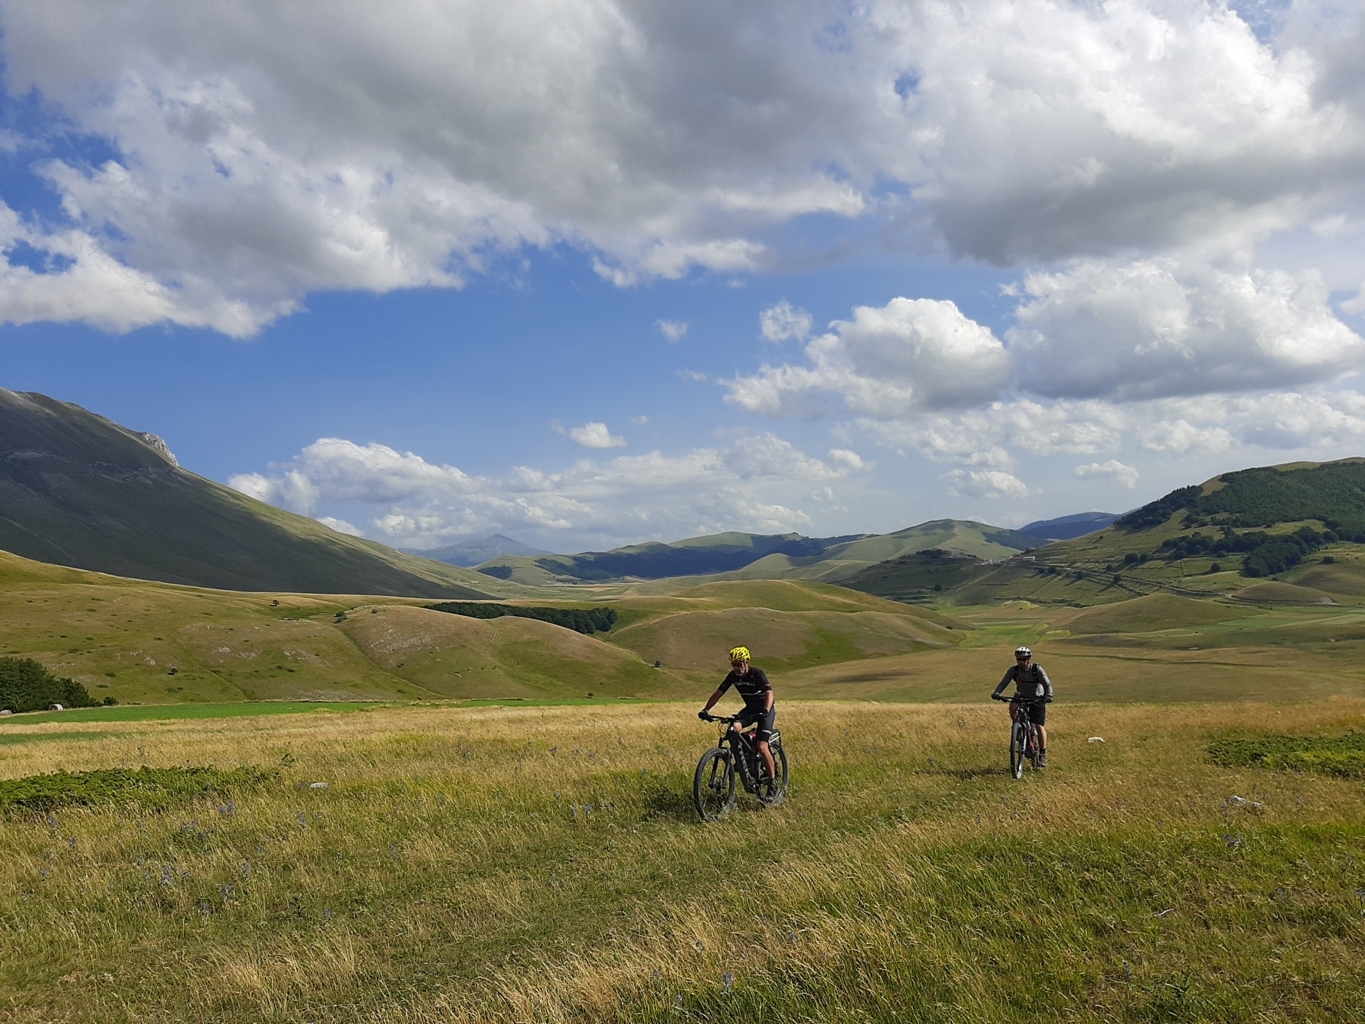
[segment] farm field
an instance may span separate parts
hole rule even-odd
[[[1052,769],[1014,781],[1004,774],[1006,719],[1000,706],[783,700],[779,720],[794,768],[790,801],[762,811],[747,797],[727,821],[702,826],[690,807],[691,770],[715,729],[695,721],[696,703],[519,707],[388,706],[237,717],[86,721],[36,714],[5,722],[0,781],[59,770],[203,766],[262,769],[264,780],[200,798],[4,811],[0,826],[0,1019],[8,1021],[660,1021],[1347,1020],[1364,1013],[1365,799],[1358,779],[1216,763],[1208,748],[1229,738],[1342,736],[1365,731],[1365,698],[1339,696],[1315,701],[1159,704],[1058,702],[1050,715]]]

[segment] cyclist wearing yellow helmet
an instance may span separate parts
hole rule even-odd
[[[698,714],[704,721],[710,710],[733,685],[746,704],[737,721],[730,726],[736,729],[757,723],[757,748],[769,779],[775,776],[774,762],[769,746],[775,719],[775,698],[770,682],[762,670],[750,665],[750,650],[744,646],[736,646],[729,651],[731,670]]]

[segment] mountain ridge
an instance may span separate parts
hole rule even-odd
[[[376,542],[345,536],[311,519],[280,510],[182,468],[160,437],[134,431],[80,407],[39,394],[0,389],[0,548],[31,559],[132,578],[232,590],[386,594],[396,596],[485,598],[471,573],[393,550]]]

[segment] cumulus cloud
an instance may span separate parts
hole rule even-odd
[[[567,435],[578,444],[588,449],[604,449],[624,446],[626,442],[625,438],[617,435],[612,435],[604,423],[592,421],[581,426],[568,429]]]
[[[1116,460],[1112,459],[1102,463],[1091,463],[1077,466],[1074,471],[1075,475],[1080,478],[1108,478],[1130,489],[1135,487],[1139,479],[1140,475],[1137,469]]]
[[[358,537],[364,536],[362,531],[347,521],[328,516],[317,517],[317,521],[335,531],[346,535]]]
[[[421,546],[448,536],[491,531],[532,531],[541,536],[604,537],[620,541],[652,537],[668,538],[733,529],[769,532],[808,529],[812,519],[799,507],[814,483],[844,486],[873,467],[852,450],[836,449],[824,460],[809,456],[784,439],[766,433],[737,440],[727,447],[695,449],[677,456],[657,452],[619,456],[603,463],[583,460],[556,473],[516,466],[501,478],[470,476],[454,466],[432,464],[412,452],[402,453],[381,444],[359,445],[343,439],[322,438],[285,463],[269,467],[269,472],[234,475],[229,485],[253,497],[332,523],[346,522],[320,510],[342,506],[361,509],[369,518],[368,534],[393,542]]]
[[[915,192],[954,252],[1002,263],[1055,259],[1132,247],[1178,246],[1224,233],[1246,238],[1292,223],[1359,187],[1348,167],[1362,147],[1358,26],[1347,17],[1313,23],[1305,17],[1280,45],[1261,40],[1233,8],[1207,2],[1062,4],[1028,0],[1019,4],[874,4],[870,15],[894,39],[915,87],[902,98],[909,122],[921,133],[913,154],[922,161]],[[1324,88],[1336,77],[1345,88]]]
[[[794,307],[785,299],[778,303],[762,310],[759,317],[761,337],[769,341],[778,343],[790,339],[803,340],[810,335],[813,325],[813,319],[810,313],[803,309]]]
[[[677,342],[687,334],[690,326],[687,321],[665,320],[661,319],[655,322],[658,329],[670,342]]]
[[[1030,489],[1020,480],[1011,474],[1000,470],[970,470],[957,469],[943,476],[949,484],[949,496],[994,499],[1028,497]]]
[[[834,321],[831,331],[806,345],[807,366],[763,367],[756,375],[729,380],[727,400],[762,415],[813,415],[826,410],[825,396],[840,398],[845,409],[875,418],[896,418],[923,411],[966,406],[993,399],[1005,381],[1010,359],[1004,347],[987,328],[966,317],[951,301],[897,298],[882,307],[855,307],[852,321]]]
[[[1115,264],[1111,261],[1084,262],[1060,273],[1028,275],[1024,300],[1015,312],[1017,323],[1007,334],[1021,385],[1038,394],[1056,397],[1102,397],[1118,400],[1258,389],[1320,381],[1365,365],[1365,342],[1333,314],[1321,275],[1309,270],[1295,275],[1280,271],[1226,272],[1197,260],[1183,261],[1171,257]]]
[[[519,247],[570,244],[590,253],[601,276],[622,286],[707,268],[728,274],[769,267],[784,254],[773,227],[817,215],[878,220],[890,239],[1002,264],[1028,264],[1222,242],[1233,248],[1358,206],[1365,112],[1357,23],[1348,16],[1297,4],[1282,21],[1199,0],[1063,5],[1046,0],[870,3],[631,4],[615,0],[525,0],[496,6],[469,0],[311,6],[264,0],[245,18],[232,4],[0,0],[0,53],[10,95],[38,95],[75,135],[98,140],[98,160],[49,159],[32,167],[60,195],[65,223],[37,227],[33,245],[75,261],[40,286],[21,273],[0,277],[0,318],[83,319],[111,330],[165,321],[248,335],[316,290],[455,287]],[[114,302],[116,267],[125,269],[134,299]],[[17,152],[42,140],[8,133],[0,143]],[[1264,295],[1300,285],[1255,284]]]

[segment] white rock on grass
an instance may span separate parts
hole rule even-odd
[[[1103,743],[1106,741],[1101,737],[1097,736],[1093,736],[1088,738],[1087,742],[1091,744],[1098,743]]]

